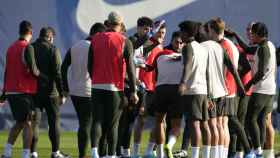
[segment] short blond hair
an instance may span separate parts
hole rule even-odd
[[[224,32],[225,28],[225,23],[220,17],[216,17],[216,18],[211,19],[208,23],[211,29],[212,29],[216,32],[214,33],[220,34]]]
[[[108,23],[111,25],[118,25],[123,23],[124,21],[123,17],[120,13],[116,11],[113,11],[109,13],[108,18]]]

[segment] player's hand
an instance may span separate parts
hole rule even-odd
[[[0,107],[4,106],[5,104],[5,100],[3,101],[2,99],[0,102]]]
[[[136,84],[138,87],[141,83],[142,82],[138,79],[136,79]]]
[[[160,30],[161,26],[165,24],[165,20],[161,20],[160,22],[155,25],[154,26],[152,29],[152,33],[155,34]]]
[[[236,34],[234,31],[229,28],[226,28],[224,32],[226,36],[235,36]]]
[[[62,97],[62,104],[65,104],[67,98],[66,97]]]
[[[249,90],[246,91],[244,88],[246,87],[242,88],[238,88],[237,90],[238,96],[243,97],[247,94],[245,93]],[[250,88],[249,87],[249,89],[250,89]]]
[[[186,84],[182,83],[180,83],[178,90],[179,95],[181,95],[181,96],[185,94],[186,94],[187,89]]]
[[[139,115],[144,115],[145,111],[145,109],[143,105],[139,108]]]
[[[208,105],[208,110],[212,110],[214,107],[215,106],[211,99],[208,99],[207,103]]]
[[[245,95],[245,92],[249,91],[251,86],[248,84],[247,83],[244,87],[245,89],[243,90],[244,92]]]
[[[139,99],[136,92],[132,92],[130,96],[130,102],[133,104],[137,104],[139,100]]]
[[[182,56],[180,55],[173,55],[168,57],[171,58],[169,59],[176,61],[182,60],[181,59]]]
[[[138,68],[146,69],[144,68],[146,68],[146,64],[139,64],[135,66]]]
[[[61,105],[65,104],[67,98],[65,96],[61,96],[60,98],[59,96],[59,105]]]
[[[6,96],[3,92],[2,95],[0,97],[0,107],[5,105],[6,97]]]
[[[134,60],[134,63],[136,67],[145,68],[145,66],[146,66],[144,57],[136,57],[132,60]]]

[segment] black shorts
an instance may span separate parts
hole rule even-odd
[[[210,109],[208,109],[208,112],[209,118],[216,118],[217,116],[217,106],[216,108],[215,103],[213,103],[214,105],[214,107]],[[212,100],[212,102],[213,102],[213,101]]]
[[[154,92],[148,91],[146,91],[143,98],[143,102],[145,110],[144,115],[147,116],[155,116],[155,96]]]
[[[31,119],[31,115],[33,110],[34,110],[34,105],[33,96],[29,94],[8,94],[7,97],[8,101],[10,105],[11,110],[13,117],[16,121],[21,122]]]
[[[224,116],[237,116],[238,106],[238,98],[236,97],[226,97],[225,100],[225,111]]]
[[[223,97],[220,98],[212,99],[212,101],[216,108],[216,117],[219,117],[224,116],[225,112],[225,98]]]
[[[171,117],[169,118],[181,118],[183,113],[184,108],[183,107],[181,103],[181,97],[178,92],[178,85],[161,85],[157,87],[156,86],[155,97],[155,112],[162,113],[169,113],[167,114]]]
[[[185,95],[183,99],[183,104],[186,112],[190,114],[192,120],[196,120],[207,121],[209,118],[208,110],[208,106],[207,95]]]

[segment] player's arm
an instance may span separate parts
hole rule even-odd
[[[254,46],[250,46],[244,41],[246,40],[243,40],[241,36],[240,36],[235,32],[234,31],[233,35],[240,46],[240,47],[244,49],[245,53],[249,54],[253,54],[251,55],[255,54],[255,53],[257,49],[258,48]]]
[[[68,95],[67,94],[64,90],[63,87],[63,82],[61,72],[61,64],[62,64],[60,52],[58,48],[54,46],[52,46],[52,48],[51,48],[53,53],[52,54],[52,60],[53,58],[52,62],[53,62],[51,65],[51,70],[54,77],[54,81],[55,81],[58,92],[60,97],[64,97]]]
[[[226,52],[226,50],[224,50],[224,63],[227,68],[232,74],[234,78],[239,90],[241,90],[241,93],[245,94],[245,90],[241,80],[237,71],[235,67],[231,61],[231,60]]]
[[[185,45],[182,50],[183,64],[183,70],[182,74],[183,72],[181,79],[179,87],[179,92],[182,96],[184,94],[186,90],[186,86],[187,80],[188,80],[191,73],[192,67],[193,53],[193,49],[190,43],[188,43],[187,45],[186,43],[186,47]]]
[[[135,70],[135,66],[133,60],[133,46],[130,40],[128,39],[126,39],[123,54],[124,58],[127,65],[126,69],[128,77],[129,85],[131,91],[131,95],[130,100],[135,104],[137,103],[139,99],[136,92],[136,83]]]
[[[247,84],[245,87],[247,88],[245,89],[249,89],[253,84],[255,84],[261,80],[262,80],[265,75],[265,73],[269,70],[267,69],[266,69],[269,63],[270,58],[270,54],[269,49],[267,46],[261,46],[258,51],[257,54],[259,59],[258,66],[258,70],[254,76],[252,78]]]
[[[92,80],[91,76],[92,78],[92,74],[93,62],[93,48],[92,43],[89,48],[88,55],[88,61],[87,66],[89,75]]]
[[[71,64],[71,47],[67,52],[64,59],[61,67],[61,71],[63,83],[64,90],[67,92],[69,92],[69,88],[68,84],[67,75],[68,69]]]

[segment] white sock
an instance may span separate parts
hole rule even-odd
[[[235,157],[236,158],[243,158],[244,154],[243,152],[236,152]]]
[[[152,155],[153,153],[153,149],[155,145],[155,143],[153,142],[149,142],[149,143],[145,152],[145,155]]]
[[[202,148],[202,158],[210,158],[210,150],[211,146],[207,146],[205,144]]]
[[[171,150],[176,142],[177,137],[173,135],[171,135],[168,137],[168,141],[167,145]]]
[[[164,158],[164,148],[163,144],[158,144],[157,147],[157,158]]]
[[[267,150],[263,150],[263,154],[264,158],[274,158],[275,156],[274,157],[274,153],[273,149],[269,149]]]
[[[201,148],[197,147],[192,147],[192,158],[199,158],[199,149]]]
[[[124,149],[123,146],[120,146],[120,151],[121,157],[124,153]]]
[[[128,149],[123,149],[123,151],[122,155],[126,157],[130,157],[131,156],[129,147]]]
[[[111,156],[113,155],[109,156],[106,157],[108,158],[116,158],[116,156],[115,155]]]
[[[228,148],[224,148],[224,157],[227,158],[228,156]]]
[[[2,154],[8,157],[11,157],[12,155],[12,144],[8,143],[7,143],[4,148],[4,153]]]
[[[35,156],[33,157],[38,157],[38,153],[37,152],[32,152],[31,155]]]
[[[218,146],[211,146],[210,153],[210,157],[213,158],[219,158]]]
[[[219,145],[218,148],[219,158],[224,158],[224,146],[223,145]]]
[[[23,149],[22,154],[22,158],[30,158],[30,149]]]
[[[94,158],[99,158],[98,150],[97,147],[93,147],[92,149],[91,156]]]
[[[59,150],[58,151],[52,152],[52,154],[57,155],[60,153]]]
[[[262,150],[261,147],[258,147],[255,151],[255,154],[260,155],[264,152]]]
[[[133,148],[132,156],[136,156],[140,155],[140,143],[134,143]]]

